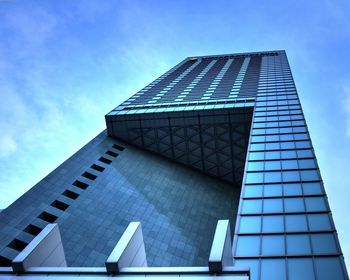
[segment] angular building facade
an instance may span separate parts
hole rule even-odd
[[[309,134],[286,55],[284,51],[265,52],[191,57],[186,59],[134,95],[105,116],[107,129],[70,158],[0,214],[0,266],[9,268],[13,261],[40,233],[48,224],[55,223],[59,226],[67,265],[73,267],[99,267],[103,265],[130,222],[141,221],[148,266],[155,267],[207,267],[213,238],[218,220],[229,220],[231,225],[232,259],[233,266],[250,268],[250,279],[348,279],[343,257]]]

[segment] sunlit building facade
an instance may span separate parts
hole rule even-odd
[[[189,57],[145,87],[105,116],[107,129],[65,162],[0,214],[0,265],[8,268],[14,259],[41,231],[47,224],[57,223],[60,229],[67,265],[77,267],[98,267],[103,265],[128,224],[133,221],[141,221],[148,266],[159,267],[206,267],[217,220],[230,220],[232,236],[232,264],[237,267],[249,267],[251,279],[348,279],[343,257],[317,162],[285,51],[265,52]]]

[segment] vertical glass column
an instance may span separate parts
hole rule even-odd
[[[311,141],[286,57],[283,52],[276,56],[263,56],[260,74],[259,85],[254,114],[239,210],[239,216],[237,221],[233,249],[235,265],[250,266],[252,279],[279,279],[347,279],[342,255]]]

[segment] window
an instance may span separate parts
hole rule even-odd
[[[37,217],[47,222],[52,223],[56,221],[57,220],[57,216],[54,215],[44,211],[45,212],[43,212]]]
[[[240,223],[239,232],[242,233],[259,233],[261,230],[261,217],[259,216],[242,216],[240,219]]]
[[[294,169],[298,169],[298,165],[296,160],[286,160],[282,161],[282,168],[283,170]]]
[[[306,210],[311,212],[316,211],[326,211],[327,209],[325,202],[323,198],[324,197],[306,197],[305,200],[306,206]]]
[[[15,239],[11,241],[7,246],[13,249],[19,251],[21,251],[29,244],[18,239]]]
[[[262,231],[266,233],[275,232],[283,232],[284,230],[284,225],[283,216],[279,215],[270,216],[270,215],[268,216],[263,216],[263,229]]]
[[[253,171],[264,170],[264,163],[263,161],[259,161],[257,162],[249,162],[248,165],[248,169],[246,170]]]
[[[69,206],[69,205],[65,203],[58,200],[55,200],[55,201],[51,203],[51,207],[52,206],[63,211],[65,211]]]
[[[286,215],[285,217],[286,227],[286,231],[288,232],[292,232],[307,231],[307,225],[306,216],[304,215]]]
[[[236,255],[239,256],[257,256],[259,255],[260,241],[260,237],[258,236],[239,236],[238,238],[236,250]]]
[[[91,180],[95,180],[97,177],[97,176],[89,172],[85,172],[81,175],[84,177]]]
[[[71,185],[73,185],[80,188],[85,190],[88,186],[89,185],[85,183],[78,180],[77,180]]]
[[[34,225],[31,224],[27,226],[24,230],[26,232],[30,234],[35,236],[39,234],[40,233],[42,229]]]
[[[283,185],[284,191],[284,195],[287,196],[291,196],[302,195],[302,191],[301,184],[285,184]]]
[[[246,182],[247,184],[254,183],[259,183],[263,182],[263,173],[261,172],[256,172],[252,173],[247,173],[246,176]]]
[[[279,184],[272,184],[270,185],[265,185],[264,188],[264,195],[265,197],[278,196],[282,196],[282,186]]]
[[[285,254],[284,241],[284,236],[282,235],[266,235],[262,236],[262,255],[283,255]]]
[[[117,157],[118,155],[118,154],[112,151],[109,150],[105,153],[108,155],[109,155],[113,157]]]
[[[104,167],[94,164],[90,166],[91,168],[100,172],[102,172],[106,169]]]
[[[288,259],[288,279],[291,280],[306,280],[315,279],[313,268],[312,259],[310,258],[290,258],[292,259]],[[333,279],[337,279],[339,278],[335,278]]]
[[[302,169],[316,168],[316,165],[315,160],[311,159],[303,159],[305,160],[301,160],[297,161],[299,162],[299,167]]]
[[[285,280],[286,278],[286,271],[285,260],[283,259],[263,259],[261,262],[261,280]]]
[[[335,241],[333,234],[311,234],[311,240],[314,254],[333,254],[338,253],[337,247]]]
[[[303,190],[305,195],[321,194],[323,193],[322,191],[321,184],[319,183],[303,183]]]
[[[308,217],[310,229],[311,231],[328,230],[332,230],[332,228],[328,214],[309,214]]]
[[[315,258],[316,273],[318,278],[318,280],[341,279],[347,279],[344,275],[342,268],[342,266],[338,257],[328,257],[326,258]]]
[[[301,180],[304,181],[315,181],[320,180],[320,178],[317,170],[306,170],[304,171],[300,171],[301,176]]]
[[[235,264],[234,265],[238,267],[250,267],[250,279],[253,280],[258,280],[259,270],[259,260],[251,259],[237,259],[239,260],[235,260]]]
[[[264,213],[279,213],[283,212],[283,204],[282,199],[264,199]]]
[[[305,211],[304,206],[303,199],[301,198],[287,198],[284,200],[285,206],[285,211],[288,212],[301,212]]]
[[[286,236],[287,246],[287,251],[288,255],[294,255],[309,254],[311,253],[311,249],[308,235],[304,234],[291,234],[293,235],[288,235]]]
[[[263,187],[262,185],[246,185],[245,188],[244,197],[262,197],[262,193]]]
[[[65,190],[62,194],[65,196],[74,200],[78,198],[79,196],[80,195],[74,192],[69,190]]]
[[[284,171],[283,173],[282,171],[283,181],[283,182],[287,182],[300,181],[299,172],[297,171]]]
[[[262,209],[262,200],[258,199],[253,199],[255,200],[243,200],[243,204],[242,213],[261,213]]]
[[[279,172],[265,172],[264,175],[264,182],[266,183],[281,182],[281,173]]]
[[[100,157],[98,160],[104,163],[109,164],[112,162],[112,161],[104,157]]]

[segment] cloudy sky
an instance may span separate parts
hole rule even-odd
[[[306,117],[347,263],[350,265],[350,225],[348,215],[350,211],[350,144],[350,55],[350,2],[325,0],[311,1],[243,1],[223,0],[207,1],[201,0],[155,1],[76,1],[72,0],[50,1],[12,1],[0,0],[0,209],[6,207],[91,139],[105,127],[104,116],[107,112],[187,56],[282,49],[286,50]]]

